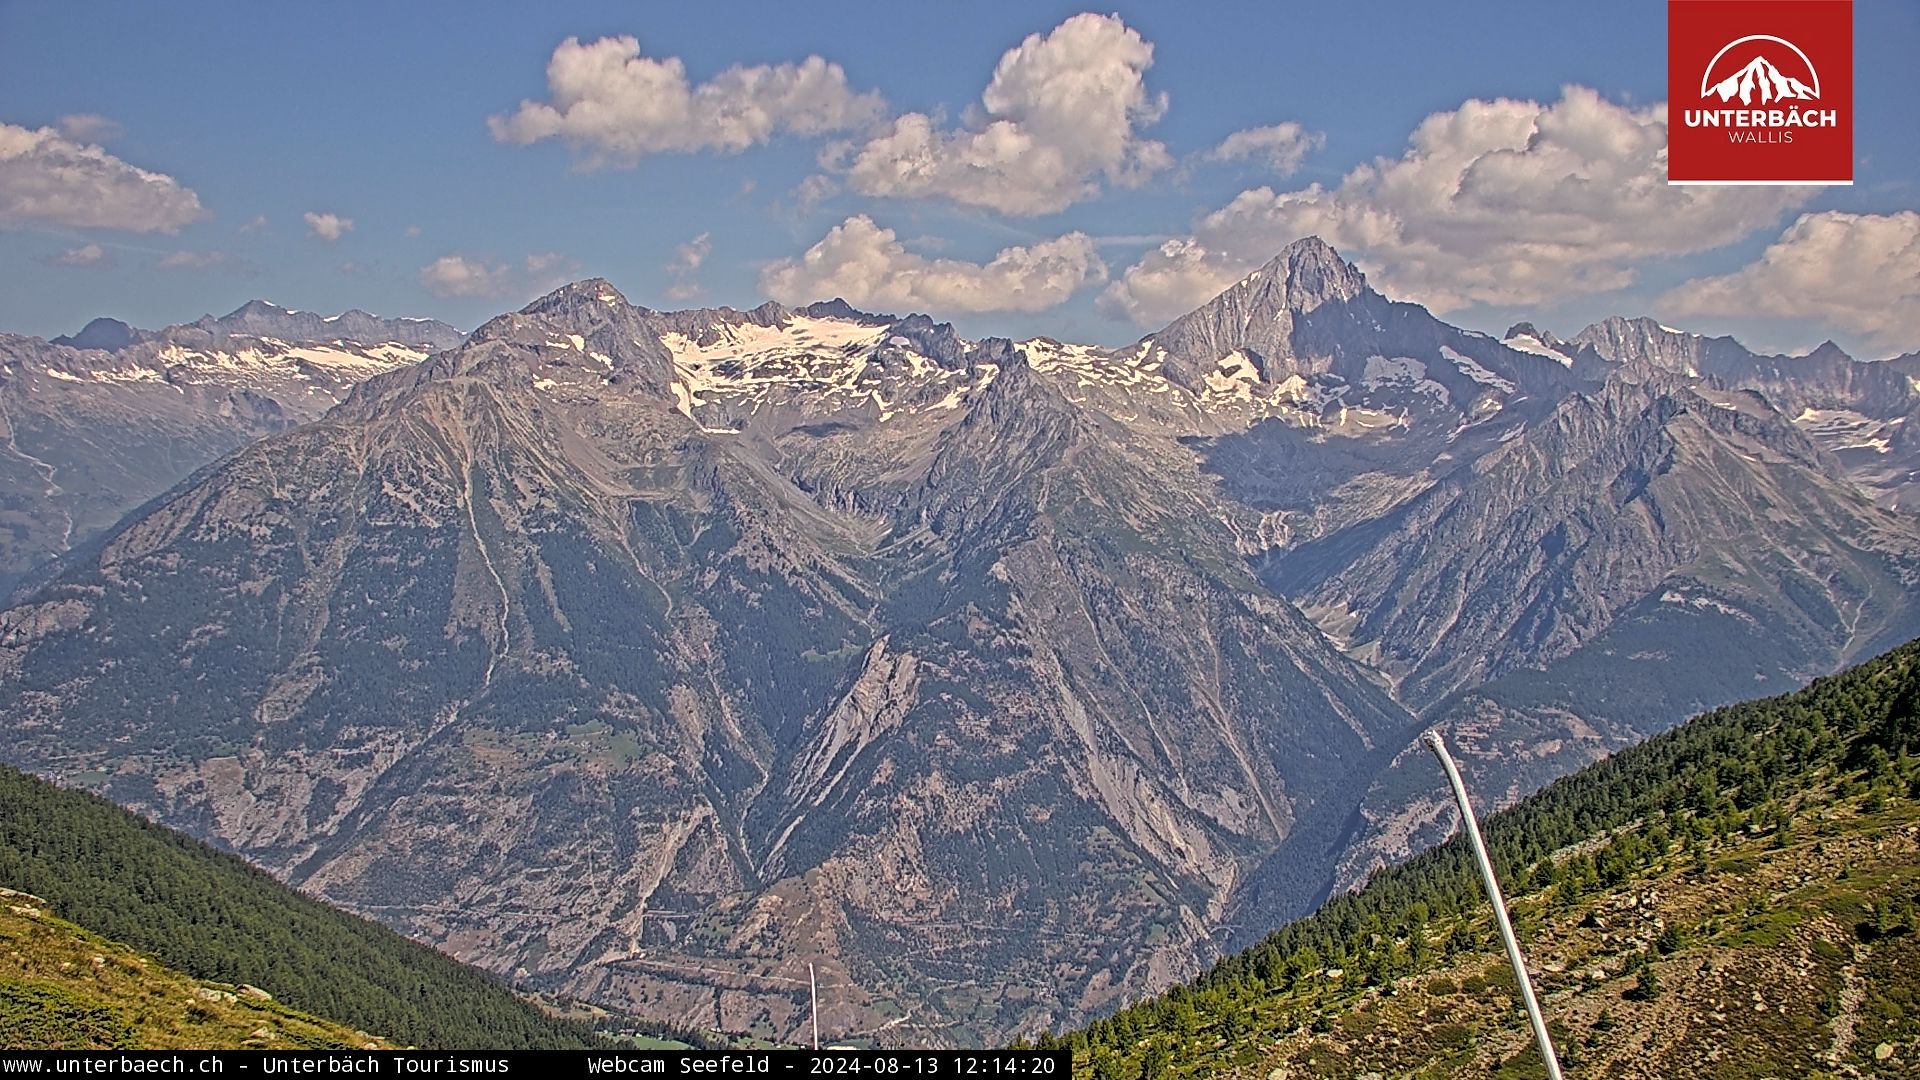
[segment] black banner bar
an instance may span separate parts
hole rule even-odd
[[[510,1051],[504,1052],[219,1050],[215,1051],[48,1051],[0,1050],[0,1080],[16,1077],[109,1077],[122,1076],[258,1078],[390,1077],[604,1077],[813,1078],[852,1080],[962,1080],[969,1078],[1071,1080],[1072,1062],[1067,1050],[898,1051],[876,1050],[780,1050],[754,1051]]]

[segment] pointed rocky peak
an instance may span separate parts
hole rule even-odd
[[[688,313],[662,314],[630,303],[619,290],[603,278],[590,278],[560,287],[518,310],[493,317],[467,337],[465,346],[448,354],[448,361],[426,376],[494,374],[518,385],[527,379],[559,379],[589,372],[606,385],[664,394],[672,380],[672,357],[659,339],[665,323]]]
[[[474,331],[468,340],[475,342],[504,339],[536,344],[556,334],[588,334],[612,321],[649,318],[653,312],[631,305],[620,291],[602,278],[589,278],[562,286],[515,311],[496,316]]]
[[[977,367],[987,366],[994,369],[990,382],[972,398],[966,415],[960,424],[963,430],[989,430],[1000,436],[1043,429],[1064,433],[1078,429],[1084,422],[1081,411],[1071,406],[1051,383],[1035,375],[1024,354],[1005,339],[988,339],[976,349],[972,362]]]
[[[1824,341],[1816,348],[1801,358],[1802,360],[1829,363],[1835,362],[1850,363],[1855,359],[1835,342],[1829,339]]]
[[[1364,275],[1319,237],[1306,237],[1287,246],[1274,259],[1144,341],[1166,352],[1168,377],[1192,389],[1225,358],[1236,352],[1250,360],[1266,381],[1279,381],[1293,373],[1297,330],[1310,320],[1317,323],[1315,348],[1361,338],[1378,328],[1385,300],[1369,289]]]
[[[782,305],[774,301],[770,300],[746,313],[746,320],[761,326],[778,326],[788,321],[792,313]]]
[[[1335,249],[1317,236],[1309,236],[1292,243],[1264,267],[1243,283],[1282,290],[1287,308],[1296,313],[1309,312],[1330,301],[1353,299],[1369,291],[1365,277],[1353,264],[1344,260]]]
[[[625,296],[609,282],[602,278],[594,277],[564,285],[520,309],[522,315],[563,315],[583,309],[593,311],[592,305],[610,306],[624,308],[630,306]]]

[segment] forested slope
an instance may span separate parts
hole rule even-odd
[[[42,897],[61,918],[148,954],[197,979],[258,986],[281,1003],[391,1038],[400,1044],[455,1049],[583,1046],[592,1038],[585,1028],[550,1017],[490,977],[382,927],[305,897],[237,859],[87,794],[64,789],[9,768],[0,767],[0,885]]]
[[[1920,943],[1915,936],[1920,826],[1920,643],[1914,643],[1788,695],[1719,709],[1569,777],[1485,823],[1488,837],[1566,1064],[1608,1076],[1907,1075],[1920,1068]],[[1235,1072],[1247,1076],[1541,1076],[1469,855],[1458,839],[1376,877],[1185,985],[1067,1035],[1080,1074],[1106,1080]]]

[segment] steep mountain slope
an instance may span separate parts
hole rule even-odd
[[[409,364],[461,340],[458,330],[431,320],[386,320],[355,311],[328,318],[283,310],[257,300],[224,317],[148,332],[97,319],[74,338],[51,341],[0,334],[0,567],[0,595],[7,593],[39,565],[86,542],[128,512],[239,445],[318,417],[363,378]]]
[[[814,313],[663,317],[628,304],[604,282],[582,282],[480,328],[463,348],[367,382],[322,422],[249,447],[149,512],[5,620],[7,697],[19,759],[69,774],[97,768],[114,797],[228,843],[293,881],[479,962],[569,992],[726,1028],[791,1034],[802,1019],[792,964],[818,957],[832,989],[823,1018],[838,1033],[889,1026],[893,1038],[976,1041],[1191,973],[1239,880],[1289,832],[1300,807],[1326,800],[1377,742],[1411,718],[1248,572],[1189,454],[1181,497],[1165,494],[1171,448],[1117,441],[1002,342],[941,355],[933,328]],[[862,370],[900,360],[901,377],[842,405],[825,393],[718,424],[713,373],[695,405],[685,333],[749,335],[760,319],[875,342]],[[808,496],[834,483],[859,488],[855,500]],[[939,408],[901,409],[918,384]]]
[[[1555,784],[1484,824],[1563,1061],[1571,1074],[1631,1077],[1793,1075],[1908,1075],[1920,1053],[1913,1004],[1920,996],[1920,920],[1913,903],[1920,865],[1920,644],[1911,644],[1793,694],[1714,711]],[[1465,845],[1455,841],[1391,870],[1213,969],[1205,977],[1067,1036],[1082,1076],[1542,1075]]]
[[[301,896],[239,860],[98,799],[0,766],[0,880],[37,898],[8,905],[38,909],[37,928],[17,928],[56,942],[74,934],[46,915],[49,911],[203,982],[255,985],[285,1007],[309,1011],[408,1044],[433,1048],[466,1049],[586,1045],[583,1030],[551,1018],[492,979],[377,925]],[[108,963],[89,993],[125,988],[124,971]],[[214,1017],[183,1017],[188,1024],[232,1021],[232,1011],[210,1003]],[[181,1019],[181,1003],[168,1000],[157,1016],[167,1023]],[[218,991],[204,1001],[236,1004]],[[29,954],[18,959],[31,969],[40,959]],[[141,1024],[137,1011],[120,1019]]]
[[[279,876],[499,972],[611,1006],[700,1026],[789,1038],[805,1024],[803,963],[820,965],[824,1031],[896,1042],[986,1041],[1083,1017],[1197,971],[1227,943],[1307,909],[1337,883],[1433,834],[1436,806],[1403,754],[1426,722],[1448,716],[1480,788],[1515,796],[1696,710],[1835,668],[1914,624],[1915,523],[1875,503],[1763,397],[1519,333],[1497,342],[1378,295],[1324,243],[1306,239],[1168,330],[1115,350],[1047,340],[969,342],[927,317],[866,315],[841,303],[656,313],[594,279],[558,290],[421,363],[369,378],[319,421],[246,447],[148,508],[0,619],[0,698],[12,761],[69,778],[239,851]]]
[[[1769,686],[1792,685],[1920,634],[1920,530],[1911,516],[1875,505],[1839,462],[1757,389],[1734,389],[1677,354],[1630,355],[1590,332],[1567,344],[1522,325],[1499,344],[1478,339],[1488,393],[1460,416],[1441,414],[1346,440],[1305,425],[1264,424],[1200,443],[1229,493],[1265,513],[1255,561],[1266,583],[1301,606],[1345,653],[1373,668],[1408,710],[1458,728],[1471,780],[1510,799],[1697,711]],[[1363,800],[1293,835],[1239,899],[1234,922],[1268,925],[1439,839],[1445,799],[1419,778],[1425,754],[1412,740],[1369,783]],[[1235,326],[1243,304],[1232,291],[1182,323]],[[1878,386],[1879,376],[1842,372],[1834,385]],[[1332,859],[1339,867],[1331,882],[1298,871]],[[1397,336],[1398,351],[1415,355],[1427,332]],[[1364,330],[1348,328],[1334,339],[1381,345]]]
[[[267,992],[248,985],[209,985],[50,914],[41,898],[0,888],[0,946],[9,962],[0,968],[0,1045],[16,1049],[70,1050],[85,1049],[253,1048],[268,1049],[382,1049],[395,1044],[349,1027],[306,1015],[275,1003]]]

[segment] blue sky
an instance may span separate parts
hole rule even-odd
[[[228,310],[257,295],[297,308],[435,315],[467,328],[567,277],[605,275],[637,303],[668,308],[846,294],[862,307],[929,310],[965,332],[1123,343],[1234,278],[1305,230],[1324,233],[1392,295],[1431,304],[1453,321],[1496,332],[1522,316],[1565,334],[1609,312],[1641,313],[1783,349],[1834,338],[1863,356],[1920,350],[1920,92],[1920,4],[1861,0],[1856,13],[1857,185],[1822,189],[1671,189],[1654,181],[1665,81],[1665,3],[1560,2],[1139,4],[1088,9],[1073,4],[94,4],[0,1],[0,329],[52,336],[103,313],[149,327]],[[716,112],[661,118],[650,95],[676,78]],[[759,109],[759,128],[728,129],[745,103]],[[574,65],[571,88],[548,83],[563,60]],[[752,97],[788,79],[792,95]]]

